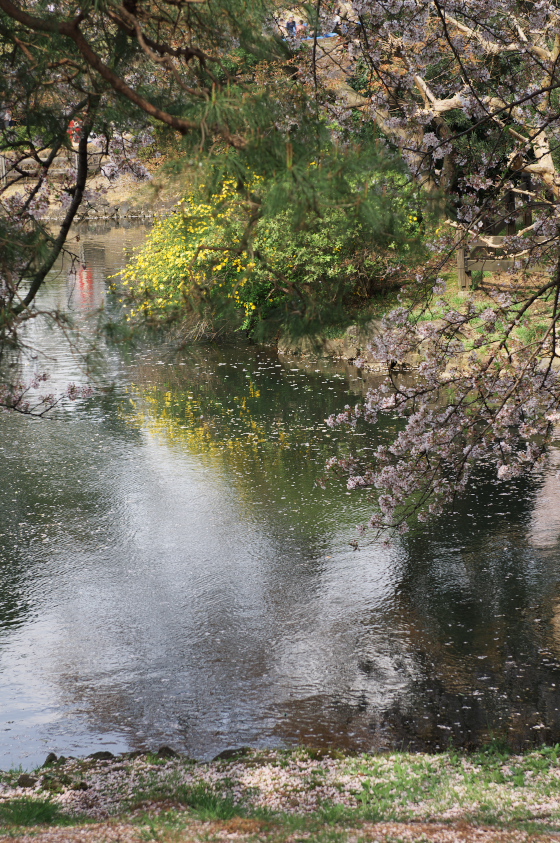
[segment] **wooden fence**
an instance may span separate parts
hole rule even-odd
[[[467,290],[472,288],[472,270],[491,271],[511,269],[516,265],[522,267],[527,255],[527,250],[499,254],[504,252],[504,242],[507,236],[501,235],[484,235],[484,239],[475,239],[468,244],[456,249],[459,290]],[[541,237],[532,238],[532,242],[544,242],[547,238]]]
[[[41,164],[35,159],[31,157],[22,159],[13,155],[0,155],[0,185],[4,185],[22,181],[28,178],[37,178],[41,169]],[[62,149],[53,161],[49,170],[50,179],[62,180],[70,169],[77,166],[75,149]],[[88,148],[88,163],[89,175],[94,175],[100,172],[104,156],[102,152],[92,144]],[[49,150],[45,150],[42,156],[46,158]]]
[[[467,290],[472,288],[472,270],[490,271],[512,268],[514,264],[515,256],[502,257],[495,254],[502,248],[505,236],[495,235],[485,236],[484,241],[476,239],[467,245],[457,249],[458,286],[460,290]]]

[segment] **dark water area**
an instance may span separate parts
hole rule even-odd
[[[546,475],[509,486],[482,476],[456,510],[401,538],[354,541],[372,506],[367,492],[347,492],[342,481],[319,485],[327,458],[336,453],[367,449],[391,435],[395,422],[389,417],[375,431],[332,432],[324,419],[364,393],[366,385],[357,370],[327,363],[280,359],[271,350],[242,343],[174,351],[170,345],[104,346],[96,396],[42,421],[2,413],[0,423],[0,767],[39,765],[49,751],[67,755],[152,748],[167,744],[196,758],[210,758],[227,747],[307,744],[355,750],[472,748],[498,738],[518,747],[560,740],[560,489],[555,451]],[[106,281],[123,263],[123,247],[139,245],[146,231],[104,228],[80,232],[79,261],[56,270],[43,297],[43,307],[67,309],[82,325],[82,342],[95,337],[96,308],[113,305]],[[27,340],[37,351],[22,364],[26,373],[48,367],[53,391],[85,379],[83,367],[59,331],[33,319]]]

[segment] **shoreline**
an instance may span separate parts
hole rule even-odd
[[[450,749],[440,754],[395,752],[376,754],[347,755],[336,750],[301,748],[282,750],[228,750],[209,762],[194,761],[164,746],[156,753],[130,753],[115,757],[104,751],[82,759],[58,759],[53,755],[33,774],[14,771],[0,774],[0,839],[48,841],[124,841],[159,840],[165,843],[233,840],[290,843],[306,840],[345,843],[360,841],[409,841],[510,843],[557,839],[560,834],[560,747],[541,747],[516,755],[491,744],[489,748],[468,754]]]

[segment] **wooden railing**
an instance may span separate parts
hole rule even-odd
[[[41,166],[37,160],[31,157],[23,159],[8,155],[0,155],[0,186],[14,182],[20,182],[28,178],[35,178],[39,175]],[[63,149],[54,160],[49,171],[51,179],[63,178],[69,168],[76,168],[76,149]],[[88,149],[88,161],[90,176],[99,172],[104,156],[102,152],[92,144]],[[49,150],[44,150],[44,158]]]
[[[460,290],[467,290],[472,288],[472,270],[491,271],[510,269],[517,264],[522,265],[527,256],[527,250],[501,255],[495,253],[503,250],[503,246],[506,236],[500,235],[486,235],[481,239],[476,239],[467,245],[457,249],[458,286]],[[546,238],[532,238],[532,242],[544,242]]]

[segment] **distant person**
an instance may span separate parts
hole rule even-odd
[[[355,39],[360,37],[362,24],[360,20],[359,19],[355,21],[352,21],[353,28],[352,35]]]
[[[286,29],[289,37],[296,37],[296,31],[297,27],[296,22],[293,16],[286,22]]]
[[[6,108],[2,116],[2,120],[3,128],[9,128],[14,126],[15,122],[13,119],[12,112],[10,108]]]
[[[79,143],[80,138],[81,134],[81,122],[76,119],[72,119],[69,124],[68,129],[68,134],[72,143],[75,144]]]
[[[296,37],[301,38],[301,39],[305,38],[307,29],[307,24],[302,20],[301,19],[297,25],[296,32]]]
[[[340,13],[340,9],[337,7],[333,21],[332,31],[338,34],[341,34],[341,29],[342,19]]]

